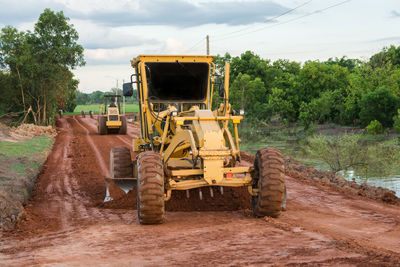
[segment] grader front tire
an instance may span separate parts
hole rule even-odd
[[[113,147],[110,152],[110,174],[111,178],[120,178],[133,177],[133,170],[131,156],[129,148],[121,146],[116,146],[118,147]]]
[[[160,154],[152,151],[147,151],[139,154],[137,162],[138,170],[137,195],[137,206],[139,221],[142,224],[161,224],[164,219],[165,207],[164,202],[164,182],[163,167]]]
[[[253,212],[256,217],[268,216],[276,218],[279,216],[286,203],[284,173],[284,161],[281,152],[277,149],[268,147],[258,150],[255,161],[255,171],[253,179],[255,179],[255,185],[259,191],[257,196],[253,197]]]

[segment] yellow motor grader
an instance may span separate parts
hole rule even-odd
[[[137,186],[137,207],[140,224],[157,224],[163,222],[165,212],[164,203],[170,199],[174,190],[187,190],[198,188],[210,187],[246,187],[253,200],[254,216],[279,216],[286,200],[286,189],[284,179],[284,163],[281,152],[274,148],[265,148],[258,150],[254,164],[250,166],[241,163],[239,146],[238,125],[244,117],[232,110],[229,101],[229,62],[225,66],[225,84],[220,83],[220,94],[223,100],[218,109],[211,111],[214,87],[218,85],[212,56],[175,56],[141,55],[130,61],[136,72],[131,77],[131,82],[123,85],[124,96],[131,96],[137,89],[141,135],[139,139],[133,139],[133,151],[138,155],[132,162],[129,148],[120,146],[112,148],[110,154],[110,178],[106,179],[107,190],[105,201],[111,200],[108,185],[111,180],[127,192]],[[233,128],[233,135],[229,129]]]

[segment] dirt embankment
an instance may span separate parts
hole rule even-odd
[[[31,124],[23,124],[15,128],[9,127],[0,123],[0,219],[0,229],[11,229],[17,224],[25,219],[26,215],[22,204],[29,199],[37,177],[47,156],[50,152],[51,140],[37,139],[32,139],[41,137],[54,138],[57,134],[55,129],[50,126],[38,126]],[[39,146],[35,145],[36,140],[39,142]]]
[[[303,164],[290,157],[285,157],[286,168],[285,171],[286,175],[312,184],[319,184],[324,186],[328,186],[333,190],[351,195],[357,195],[391,204],[394,204],[400,206],[400,199],[396,196],[395,192],[385,188],[373,186],[364,183],[360,185],[353,181],[348,181],[341,176],[341,175],[326,171],[319,171],[312,167]]]

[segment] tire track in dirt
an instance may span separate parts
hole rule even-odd
[[[98,163],[99,169],[100,167],[102,171],[105,175],[107,178],[109,175],[109,170],[107,167],[108,165],[97,147],[94,143],[93,139],[89,136],[90,132],[75,116],[74,118],[75,122],[80,126],[85,133],[85,136],[88,143],[95,154],[96,157],[95,157]]]
[[[381,203],[372,200],[359,197],[346,196],[337,192],[312,186],[307,186],[288,176],[287,180],[288,186],[288,193],[291,197],[288,200],[288,206],[291,211],[290,213],[284,213],[281,219],[290,225],[296,225],[301,227],[310,231],[322,233],[340,242],[344,242],[352,244],[356,247],[361,247],[368,251],[372,251],[375,253],[383,253],[392,254],[400,258],[400,210],[398,206]]]

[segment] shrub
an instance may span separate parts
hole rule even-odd
[[[299,121],[306,131],[310,129],[315,121],[316,121],[317,113],[316,109],[315,102],[308,103],[302,102],[300,106]]]
[[[394,130],[395,128],[396,133],[400,133],[400,109],[399,110],[398,108],[397,115],[393,117],[394,125],[393,123]]]
[[[323,161],[330,167],[331,171],[336,172],[343,170],[353,169],[357,171],[365,173],[365,177],[372,176],[378,176],[391,175],[393,173],[400,163],[400,146],[374,143],[365,141],[362,136],[358,135],[327,136],[321,135],[307,138],[308,143],[306,148],[307,153],[313,157]]]
[[[361,121],[364,126],[368,123],[374,120],[377,120],[382,123],[382,125],[386,127],[390,127],[394,124],[392,119],[395,114],[398,107],[399,99],[388,89],[384,87],[380,87],[374,91],[368,93],[362,96],[360,103],[360,114],[359,114]]]
[[[381,123],[379,121],[375,120],[371,121],[369,125],[366,128],[368,133],[373,134],[375,135],[383,132],[383,128]]]

